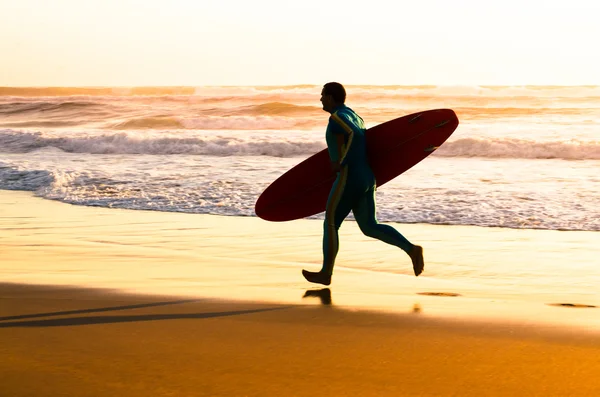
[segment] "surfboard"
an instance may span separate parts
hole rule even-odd
[[[420,162],[440,147],[457,128],[459,121],[454,111],[450,109],[434,109],[407,115],[381,124],[366,130],[367,153],[370,165],[374,173],[378,187],[400,175]],[[268,186],[255,203],[255,214],[266,221],[289,221],[314,215],[324,211],[330,190],[336,177],[336,173],[332,171],[328,151],[324,149],[293,167]]]

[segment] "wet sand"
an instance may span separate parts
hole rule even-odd
[[[325,305],[284,305],[122,294],[116,291],[80,289],[69,287],[44,287],[2,284],[0,288],[0,379],[0,395],[5,396],[241,396],[310,396],[315,395],[338,396],[590,396],[599,394],[600,339],[598,335],[567,332],[499,323],[478,324],[426,318],[416,313],[404,315],[342,309]]]
[[[357,233],[345,231],[341,264],[367,260],[398,261],[399,274],[357,271],[343,265],[336,269],[334,284],[327,290],[308,285],[300,276],[301,267],[318,267],[320,222],[308,220],[274,225],[256,219],[116,210],[73,206],[39,199],[22,192],[0,192],[0,396],[314,396],[600,396],[600,341],[597,296],[554,295],[515,297],[489,288],[445,282],[435,277],[412,277],[409,261],[380,243],[371,250],[353,251],[353,244],[369,244]],[[492,240],[497,244],[527,251],[527,244],[552,243],[555,234],[403,224],[403,230],[433,246],[444,247],[445,261],[455,261],[462,247],[442,246],[451,234],[461,234],[459,241]],[[561,234],[562,242],[588,247],[597,234]],[[433,252],[425,270],[435,274],[442,265]],[[494,256],[491,244],[481,255]]]

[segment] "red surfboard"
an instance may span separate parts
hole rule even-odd
[[[459,122],[455,112],[449,109],[437,109],[416,113],[389,121],[366,130],[367,155],[378,186],[382,185],[406,171],[421,161],[443,144],[458,126]],[[259,197],[255,206],[255,212],[260,218],[270,221],[289,221],[314,215],[324,211],[330,190],[336,177],[336,173],[332,171],[328,150],[324,149],[292,168],[272,183]]]

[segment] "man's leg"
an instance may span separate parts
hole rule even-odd
[[[373,187],[360,198],[353,209],[354,216],[362,232],[368,236],[398,247],[405,251],[411,258],[415,275],[417,276],[422,273],[424,266],[422,251],[422,247],[411,243],[400,233],[394,228],[388,225],[380,224],[377,220],[376,215],[375,188]]]
[[[346,190],[347,170],[345,167],[338,176],[331,189],[326,208],[325,219],[323,225],[323,265],[320,272],[311,272],[303,270],[303,274],[306,279],[311,282],[329,285],[331,281],[331,277],[336,258],[339,248],[339,242],[338,231],[345,217],[350,213],[352,206],[351,198]]]

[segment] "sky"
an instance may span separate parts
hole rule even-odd
[[[142,0],[0,0],[0,86],[126,86],[189,85],[193,86],[322,84],[327,81],[339,81],[345,84],[415,85],[600,85],[600,57],[598,53],[600,2],[579,0],[454,0],[346,0]]]

